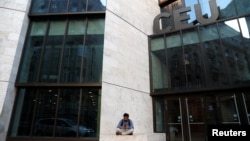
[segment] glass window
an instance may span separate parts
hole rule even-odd
[[[87,10],[90,11],[105,11],[106,7],[106,0],[88,0],[88,6]]]
[[[239,26],[237,20],[229,20],[231,21],[227,21],[219,23],[219,27],[221,39],[222,43],[224,47],[224,54],[228,69],[229,77],[231,80],[233,84],[237,84],[240,82],[242,74],[241,70],[240,72],[237,66],[237,62],[239,59],[242,60],[242,56],[246,55],[243,46],[241,46],[242,40],[242,38]]]
[[[40,76],[39,78],[40,82],[57,82],[58,78],[59,68],[61,56],[61,50],[62,50],[64,34],[65,34],[66,22],[64,21],[52,21],[50,24],[49,35],[48,35],[44,51],[43,58],[41,66]]]
[[[166,114],[167,122],[167,133],[169,134],[168,139],[170,141],[184,140],[183,139],[183,118],[181,110],[181,100],[177,98],[173,99],[172,98],[168,98],[163,106],[165,106],[162,108],[165,108],[164,111],[166,110],[167,116]]]
[[[233,0],[216,0],[217,4],[218,8],[219,6],[220,14],[219,19],[223,19],[231,17],[236,16],[235,4],[234,4]]]
[[[249,126],[250,124],[250,96],[248,91],[246,94],[245,92],[243,96],[244,100],[244,105],[246,109],[248,122]]]
[[[67,8],[67,6],[68,0],[51,0],[50,7],[50,12],[66,12]]]
[[[239,15],[249,14],[250,12],[250,1],[248,0],[234,0],[235,2],[238,14]]]
[[[101,101],[100,97],[100,93],[101,93],[99,89],[84,89],[82,93],[80,109],[80,113],[79,126],[82,126],[87,128],[88,129],[88,133],[85,133],[81,131],[79,131],[80,137],[97,137],[99,132],[99,126],[98,128],[99,122],[99,118],[100,114],[98,109],[100,109],[100,101]]]
[[[26,82],[54,82],[52,83],[61,82],[100,82],[102,77],[102,61],[103,55],[104,33],[104,19],[101,18],[97,19],[88,19],[87,23],[85,18],[81,20],[69,19],[68,23],[64,20],[58,20],[42,22],[32,22],[30,28],[26,42],[26,47],[24,48],[24,52],[23,61],[21,62],[19,75],[18,76],[17,82],[21,83]],[[47,31],[47,25],[50,28]]]
[[[155,89],[168,88],[168,84],[169,85],[167,80],[167,69],[166,52],[164,42],[164,37],[156,37],[158,38],[151,39],[151,52],[152,70],[152,78],[153,88]]]
[[[234,95],[226,96],[218,96],[219,108],[221,116],[221,119],[223,124],[234,123],[239,124],[239,119],[238,108],[236,104],[235,95],[233,94]]]
[[[154,104],[155,106],[154,105],[155,109],[155,122],[156,132],[165,132],[165,102],[163,101],[166,101],[162,98],[155,98]]]
[[[250,69],[249,65],[250,60],[249,55],[250,57],[250,46],[249,48],[250,40],[250,22],[250,18],[248,17],[242,17],[244,18],[240,18],[239,21],[241,30],[241,34],[243,38],[242,39],[243,42],[237,46],[242,46],[242,49],[240,50],[235,50],[235,58],[236,68],[237,68],[240,82],[238,80],[238,83],[245,83],[243,84],[249,83],[250,77]]]
[[[212,86],[216,87],[226,85],[228,85],[229,82],[226,70],[226,65],[224,61],[224,60],[220,43],[219,38],[219,36],[216,25],[208,25],[210,26],[205,26],[200,28],[201,36],[202,46],[205,52],[204,56],[205,58],[205,67],[207,74],[208,75],[206,79],[207,81],[207,87],[211,87]]]
[[[51,0],[33,0],[32,3],[31,9],[31,13],[47,13],[48,11],[49,1]]]
[[[35,21],[31,23],[31,27],[30,32],[27,37],[25,46],[24,47],[23,56],[24,56],[22,60],[20,65],[20,69],[19,74],[17,80],[19,82],[35,82],[37,78],[37,76],[42,49],[47,26],[47,22],[46,22]]]
[[[59,103],[58,108],[58,112],[56,125],[55,130],[55,136],[60,137],[76,137],[78,132],[75,127],[77,126],[78,117],[75,115],[78,115],[80,99],[80,89],[62,89],[60,95],[56,94],[55,93],[55,97],[57,97]],[[81,128],[81,126],[78,127]]]
[[[61,137],[77,137],[77,135],[80,137],[97,137],[99,132],[99,123],[100,111],[99,113],[100,105],[100,89],[83,89],[83,90],[76,88],[59,89],[53,88],[35,89],[19,89],[17,97],[16,106],[9,133],[11,137],[22,136],[33,136],[54,137],[52,136]],[[79,129],[75,127],[79,127]]]
[[[83,82],[99,82],[101,81],[102,67],[102,61],[103,57],[102,56],[103,52],[104,36],[104,20],[102,19],[90,19],[88,22],[87,33],[85,41],[85,43],[83,51],[83,65],[82,76]]]
[[[66,38],[66,41],[63,53],[63,58],[61,70],[61,77],[60,81],[63,82],[80,82],[80,76],[83,52],[83,47],[84,43],[83,43],[85,31],[85,25],[86,25],[84,20],[71,20],[73,21],[69,21],[68,34]]]
[[[13,119],[12,127],[9,128],[11,128],[9,133],[11,137],[22,136],[29,136],[30,134],[31,129],[32,125],[32,114],[34,111],[36,99],[36,93],[35,89],[21,89],[18,91],[17,98],[18,100],[15,105],[16,107],[13,113],[14,114]]]
[[[86,1],[88,0],[69,0],[69,10],[67,11],[72,12],[81,12],[86,11]]]
[[[171,84],[171,88],[181,88],[186,87],[185,70],[183,58],[183,50],[181,44],[181,38],[179,33],[173,33],[175,34],[170,34],[166,37],[167,51],[167,55],[169,74],[168,79],[169,79]]]
[[[56,111],[57,97],[59,93],[58,94],[58,89],[40,89],[39,92],[38,97],[35,99],[36,103],[36,110],[34,124],[33,135],[36,136],[53,136],[53,132],[54,128],[55,120]]]
[[[195,29],[183,32],[183,37],[184,53],[183,60],[184,58],[184,63],[186,71],[187,85],[187,87],[191,88],[204,87],[205,85],[205,77],[203,64],[203,56],[201,52],[200,41],[199,41],[197,29],[195,27]]]

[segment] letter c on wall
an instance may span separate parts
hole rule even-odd
[[[160,19],[163,18],[168,18],[172,15],[169,13],[166,12],[162,13],[158,15],[154,18],[153,29],[154,33],[158,34],[161,33],[169,31],[173,28],[169,26],[165,28],[162,30],[160,28]]]

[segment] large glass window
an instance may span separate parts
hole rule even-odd
[[[153,88],[157,89],[162,88],[168,88],[168,84],[169,86],[167,79],[168,74],[166,58],[166,53],[164,48],[165,48],[164,42],[164,38],[162,37],[158,38],[156,38],[152,40],[151,41],[151,47],[152,69],[153,67],[152,72]]]
[[[171,34],[166,37],[167,53],[167,59],[169,67],[169,79],[171,84],[171,88],[181,88],[186,87],[185,69],[184,65],[183,56],[183,49],[181,45],[182,44],[180,35],[178,34],[180,33],[173,33],[175,34]]]
[[[152,77],[152,85],[155,92],[170,89],[194,88],[217,87],[225,86],[223,87],[249,84],[250,76],[250,57],[250,50],[249,46],[250,42],[250,34],[249,30],[250,26],[249,17],[245,17],[237,19],[223,21],[216,24],[211,24],[209,25],[196,27],[192,29],[182,30],[180,35],[180,32],[171,33],[167,33],[161,36],[159,35],[150,39],[151,45]]]
[[[228,85],[229,82],[226,70],[226,65],[224,61],[224,60],[220,43],[219,36],[216,25],[211,25],[207,26],[201,27],[201,36],[202,46],[205,51],[205,58],[206,68],[205,68],[208,73],[207,74],[207,86],[215,86],[213,87],[224,85]]]
[[[44,44],[44,38],[46,34],[47,24],[47,22],[45,21],[36,21],[32,22],[30,27],[30,31],[27,37],[25,46],[24,47],[23,55],[24,57],[20,65],[19,78],[18,76],[17,81],[21,83],[28,82],[35,82],[37,81],[37,77],[40,60],[43,46]]]
[[[51,22],[49,27],[49,31],[46,42],[45,43],[44,52],[43,54],[41,68],[39,78],[39,82],[57,82],[58,78],[59,69],[61,57],[61,52],[63,45],[63,38],[65,33],[66,25],[66,21],[64,20],[60,21],[53,21]]]
[[[104,42],[104,20],[102,19],[89,19],[87,27],[87,31],[86,35],[85,44],[83,52],[83,62],[84,66],[82,72],[82,76],[83,82],[99,82],[101,81],[102,65],[103,46]]]
[[[24,49],[24,54],[22,63],[20,66],[19,76],[17,80],[18,83],[37,82],[48,82],[52,83],[65,82],[100,82],[102,77],[102,58],[103,54],[104,32],[104,19],[100,18],[97,19],[93,18],[87,20],[83,19],[54,20],[50,22],[43,22],[35,21],[31,23],[31,27],[30,31],[26,45]],[[39,80],[36,79],[39,75]],[[68,28],[66,30],[67,24]]]
[[[249,14],[250,12],[250,1],[248,0],[234,0],[235,2],[238,14],[239,15]]]
[[[101,11],[105,11],[106,9],[106,0],[33,0],[30,12],[32,14],[36,14],[55,13],[71,13],[82,12]]]
[[[198,32],[196,28],[193,30],[191,30],[183,32],[183,36],[184,54],[183,59],[185,67],[186,73],[186,79],[187,87],[191,88],[195,88],[204,87],[205,82],[205,78],[202,55],[201,50],[201,48],[199,42]]]
[[[99,128],[98,128],[100,100],[100,89],[88,89],[64,88],[60,89],[54,88],[42,88],[40,89],[20,89],[18,93],[18,98],[13,119],[12,125],[10,129],[10,136],[14,137],[17,136],[28,136],[63,137],[97,137]]]

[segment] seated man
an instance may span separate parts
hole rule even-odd
[[[129,119],[129,115],[128,113],[124,113],[123,117],[124,118],[120,120],[117,126],[116,133],[116,135],[133,135],[134,127],[132,120]]]

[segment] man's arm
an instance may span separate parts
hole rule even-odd
[[[117,128],[121,128],[121,124],[122,120],[120,120],[117,125]]]
[[[130,120],[130,124],[129,129],[134,129],[134,125],[132,120],[128,119]]]

